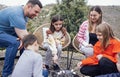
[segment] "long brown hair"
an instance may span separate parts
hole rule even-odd
[[[56,16],[53,16],[51,20],[51,24],[49,30],[48,29],[47,34],[51,34],[55,32],[53,31],[56,31],[54,25],[52,24],[58,21],[63,21],[63,20],[62,16],[58,15],[54,15]],[[63,27],[63,24],[60,30],[62,31],[63,35],[66,35],[66,29],[67,28]]]
[[[100,7],[98,6],[95,6],[91,7],[91,8],[88,15],[89,21],[89,29],[88,27],[89,33],[92,29],[93,22],[90,20],[90,13],[91,11],[95,11],[99,14],[101,15],[97,22],[97,26],[98,25],[102,22],[102,11]]]
[[[96,28],[96,32],[98,32],[102,33],[103,37],[103,39],[101,43],[101,47],[104,49],[108,46],[109,42],[109,41],[111,38],[115,38],[114,35],[114,34],[109,24],[104,22],[104,23],[99,24]]]

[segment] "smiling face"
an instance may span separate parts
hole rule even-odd
[[[33,5],[29,6],[28,7],[28,15],[27,16],[32,19],[37,16],[38,16],[38,15],[41,10],[41,8],[37,5],[31,6]]]
[[[95,11],[91,11],[90,14],[90,20],[94,23],[98,21],[101,16],[101,14],[99,14],[99,13]]]
[[[54,27],[56,31],[59,31],[61,28],[63,23],[64,22],[59,20],[51,24],[54,26]]]

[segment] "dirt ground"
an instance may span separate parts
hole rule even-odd
[[[85,57],[81,54],[77,52],[76,54],[75,52],[73,53],[72,59],[71,59],[72,51],[63,51],[61,55],[62,58],[61,58],[61,61],[60,61],[60,67],[61,67],[61,69],[68,70],[68,69],[74,69],[76,67],[76,64],[82,59]],[[4,60],[0,61],[0,76],[2,71],[2,68],[3,68],[3,63],[4,63]],[[0,51],[0,57],[3,57],[4,56],[5,51]],[[42,50],[40,50],[40,53],[43,56],[43,59],[44,59],[44,54],[45,54],[45,51]],[[83,77],[83,75],[82,74],[80,74],[79,69],[75,71],[76,73],[80,75],[80,77]],[[15,59],[15,64],[17,62],[18,59]],[[69,56],[67,54],[69,54]],[[69,57],[69,58],[68,57]],[[71,59],[71,60],[70,59]],[[71,62],[70,61],[71,61]]]

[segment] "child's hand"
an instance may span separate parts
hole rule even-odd
[[[120,72],[120,65],[117,61],[116,65],[119,72]]]
[[[54,63],[57,63],[58,57],[57,55],[54,55],[53,58]]]
[[[103,56],[104,55],[101,54],[97,55],[98,60],[100,60]]]
[[[57,44],[60,44],[60,40],[56,40],[58,39],[55,40]]]

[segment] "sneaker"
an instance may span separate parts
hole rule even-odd
[[[49,69],[49,65],[45,65],[45,67],[48,71]]]

